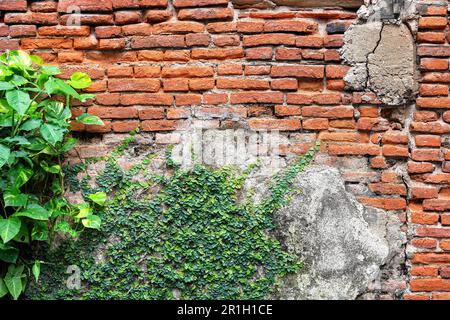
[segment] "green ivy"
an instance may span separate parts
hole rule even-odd
[[[0,298],[5,297],[19,298],[31,277],[38,283],[42,261],[30,259],[29,251],[36,242],[51,242],[59,232],[76,237],[83,228],[99,228],[100,218],[93,213],[88,202],[77,206],[72,205],[64,198],[64,174],[61,168],[63,155],[77,144],[76,139],[69,137],[72,114],[70,108],[73,100],[83,101],[94,96],[87,94],[80,94],[74,89],[85,89],[91,84],[91,80],[87,74],[75,72],[67,82],[56,77],[61,72],[57,67],[44,65],[41,58],[22,51],[8,51],[0,56],[0,249]],[[100,118],[83,113],[76,120],[86,124],[102,124]]]
[[[81,190],[85,198],[94,193],[103,192],[109,196],[104,205],[96,207],[102,219],[102,226],[100,231],[83,235],[79,241],[66,241],[55,251],[50,251],[45,258],[51,263],[45,264],[43,280],[46,286],[29,290],[28,297],[32,299],[176,299],[260,299],[268,296],[274,289],[279,278],[286,274],[298,271],[302,265],[296,257],[284,251],[280,243],[272,234],[273,224],[272,213],[287,203],[292,193],[291,186],[297,176],[312,160],[318,145],[272,179],[267,197],[259,203],[254,203],[250,198],[239,202],[244,183],[257,164],[241,172],[230,167],[214,169],[198,164],[187,171],[174,163],[169,148],[166,157],[170,175],[155,175],[148,168],[156,154],[150,154],[142,163],[124,171],[116,161],[133,142],[130,138],[109,157],[92,161],[105,160],[107,167],[93,180],[87,176],[79,181],[74,177],[86,170],[88,164],[79,164],[67,169],[70,186],[74,191]],[[68,264],[80,266],[83,286],[80,291],[65,289],[65,268]],[[133,179],[139,174],[145,177],[144,182]],[[100,251],[103,258],[96,261]]]

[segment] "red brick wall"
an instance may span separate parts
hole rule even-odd
[[[283,7],[275,10],[249,8],[237,10],[228,0],[74,0],[46,1],[0,0],[0,50],[20,48],[42,56],[47,62],[60,65],[65,78],[74,71],[88,72],[94,81],[89,91],[96,94],[96,99],[76,108],[103,117],[105,125],[101,127],[74,126],[75,131],[87,131],[99,134],[92,142],[82,144],[79,151],[82,156],[100,155],[108,149],[108,142],[118,134],[137,128],[155,137],[157,142],[166,143],[163,133],[184,128],[199,120],[209,128],[278,129],[292,141],[281,148],[283,153],[303,154],[317,139],[322,141],[322,155],[317,162],[340,167],[349,190],[355,193],[362,203],[391,211],[404,223],[403,230],[410,235],[408,247],[408,274],[391,280],[374,289],[376,298],[403,297],[410,299],[450,298],[450,226],[450,137],[450,100],[448,96],[450,47],[447,42],[447,6],[423,6],[417,35],[420,72],[420,96],[413,111],[412,123],[397,121],[397,108],[382,106],[373,93],[345,92],[343,78],[349,68],[341,64],[338,50],[343,44],[343,32],[356,18],[355,12],[334,8],[299,9]],[[73,3],[81,7],[81,27],[76,28],[63,26],[75,17],[65,13]]]

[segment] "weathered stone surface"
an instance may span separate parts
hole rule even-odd
[[[300,174],[295,184],[295,188],[300,188],[302,192],[294,197],[290,204],[275,214],[276,233],[288,251],[294,253],[304,261],[305,267],[296,274],[282,278],[280,287],[274,295],[275,299],[354,299],[364,294],[368,289],[369,285],[381,277],[382,269],[389,269],[389,262],[394,260],[396,265],[404,257],[403,248],[406,240],[404,234],[399,230],[400,224],[396,216],[378,209],[365,207],[357,201],[352,194],[346,192],[343,180],[337,169],[324,166],[313,166]]]
[[[378,45],[374,52],[368,56],[369,81],[368,86],[374,91],[381,100],[390,105],[399,105],[408,101],[412,96],[415,89],[415,80],[414,76],[415,70],[415,59],[414,40],[411,33],[405,24],[398,25],[385,25],[381,32],[381,37]]]
[[[341,51],[342,58],[352,67],[344,79],[349,87],[355,90],[367,90],[375,92],[382,102],[389,105],[401,105],[412,99],[415,89],[415,76],[414,39],[408,27],[404,24],[384,24],[380,22],[352,25],[345,34],[344,39],[345,44]],[[401,56],[397,52],[402,52]]]

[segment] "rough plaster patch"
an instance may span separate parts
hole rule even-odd
[[[404,23],[398,24],[386,24],[379,21],[365,24],[357,24],[350,27],[345,34],[344,38],[345,44],[341,51],[342,58],[352,67],[344,79],[349,87],[355,90],[366,90],[373,91],[382,102],[388,105],[402,105],[411,100],[416,89],[415,72],[415,62],[414,39],[408,27]]]
[[[364,206],[358,202],[352,194],[346,192],[344,182],[337,169],[324,166],[312,166],[299,176],[294,187],[303,190],[289,205],[275,213],[276,232],[286,249],[299,256],[305,263],[305,267],[298,273],[281,279],[280,287],[273,297],[279,299],[354,299],[366,292],[373,281],[379,280],[383,269],[390,269],[389,263],[400,265],[404,258],[403,247],[406,241],[405,235],[400,230],[400,223],[396,216],[381,210]]]

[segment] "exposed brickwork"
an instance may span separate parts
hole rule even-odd
[[[279,148],[283,154],[303,154],[318,139],[322,141],[322,154],[316,161],[341,168],[349,190],[364,204],[393,211],[412,235],[408,245],[411,255],[410,282],[396,279],[376,289],[376,298],[400,297],[406,289],[405,299],[448,299],[450,254],[450,128],[449,70],[450,40],[446,5],[422,5],[417,38],[418,65],[421,71],[419,96],[410,123],[399,120],[395,108],[384,107],[372,93],[345,91],[343,78],[350,67],[341,64],[338,50],[343,44],[343,33],[356,18],[355,12],[342,9],[285,9],[274,11],[269,9],[235,8],[228,0],[120,0],[96,1],[73,0],[43,1],[2,0],[0,4],[0,50],[21,48],[43,57],[46,62],[60,65],[66,77],[75,71],[88,72],[94,81],[88,91],[97,94],[96,100],[75,107],[102,117],[106,125],[86,127],[78,125],[73,130],[100,134],[93,143],[81,145],[80,156],[97,156],[105,153],[109,142],[118,142],[114,135],[139,128],[157,143],[165,144],[174,142],[170,131],[186,129],[195,118],[211,128],[279,129],[291,142]],[[72,4],[81,7],[81,14],[66,13]],[[70,27],[70,21],[81,21],[81,27]]]

